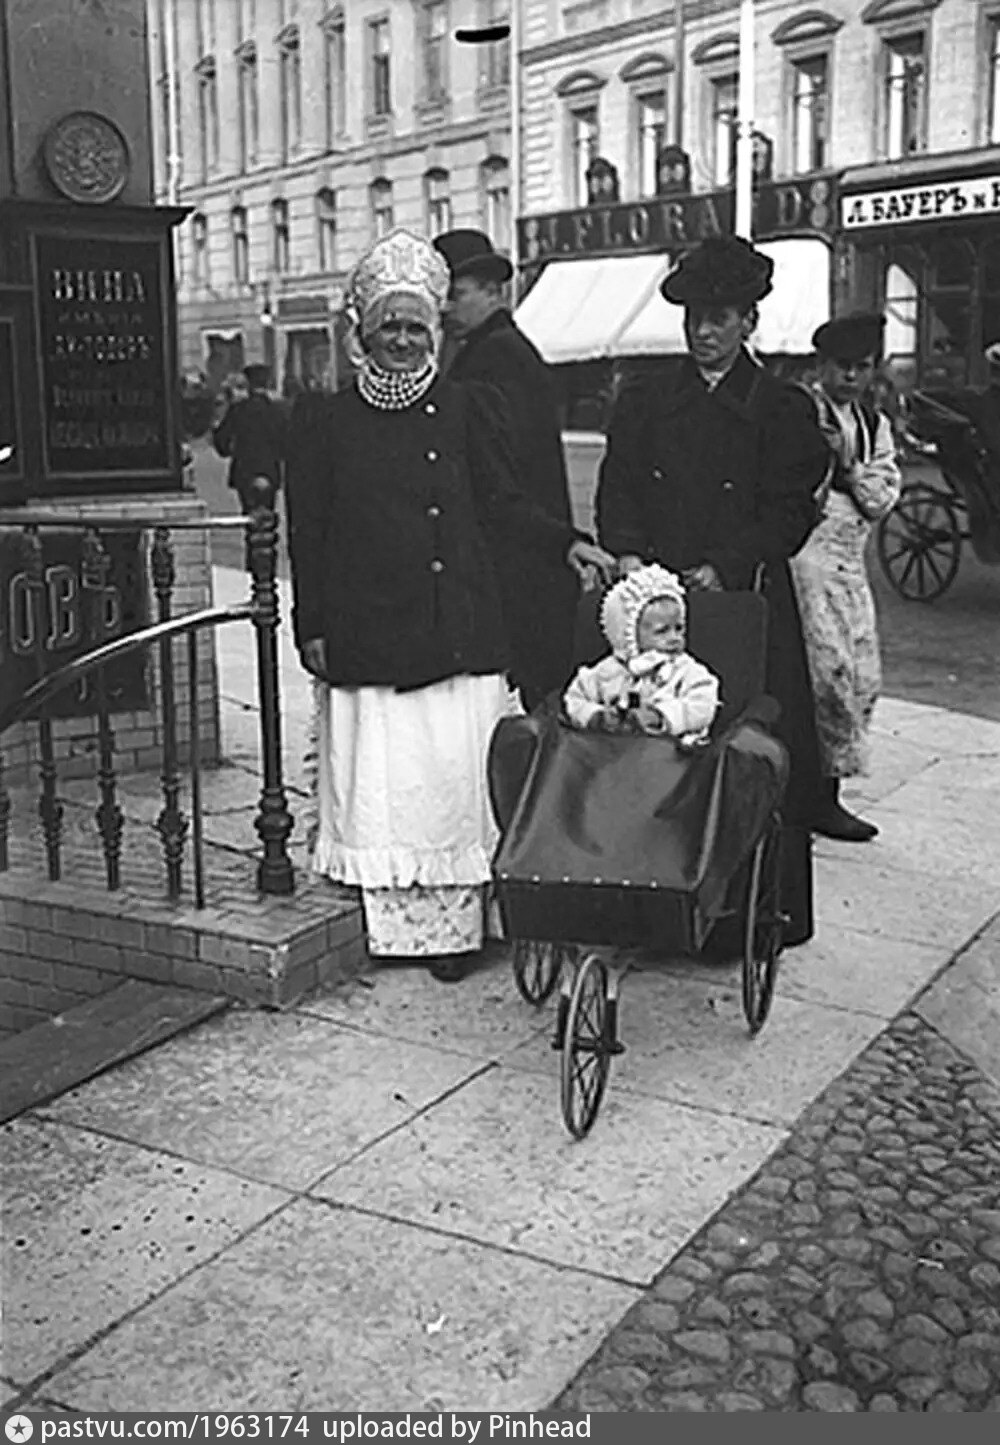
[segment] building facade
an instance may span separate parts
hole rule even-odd
[[[177,238],[181,367],[206,372],[213,389],[226,373],[251,361],[268,363],[277,386],[291,379],[335,382],[339,356],[337,319],[347,272],[375,238],[397,224],[434,234],[458,225],[486,229],[500,248],[509,248],[513,221],[510,173],[510,42],[471,46],[455,41],[455,28],[505,20],[510,0],[176,0],[148,0],[157,198],[192,208]]]
[[[834,310],[875,305],[887,309],[887,354],[900,381],[949,386],[983,379],[983,346],[1000,337],[1000,0],[822,0],[815,6],[784,0],[758,0],[755,9],[755,166],[759,163],[756,235],[768,243],[784,237],[822,239],[828,259],[822,272],[813,252],[808,268]],[[731,222],[738,64],[738,0],[523,0],[521,69],[523,180],[521,252],[530,267],[673,251]],[[588,204],[588,169],[599,156],[616,170],[617,204]],[[656,162],[671,143],[682,148],[689,171],[680,194]]]

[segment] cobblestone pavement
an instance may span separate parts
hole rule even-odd
[[[1000,1117],[995,1090],[967,1060],[912,1014],[901,1017],[805,1112],[784,1146],[687,1246],[625,1317],[552,1408],[570,1411],[944,1411],[1000,1411]]]

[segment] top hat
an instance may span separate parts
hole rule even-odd
[[[812,345],[821,357],[847,363],[858,363],[870,358],[881,357],[885,319],[880,313],[857,313],[831,320],[818,328],[812,338]]]
[[[510,279],[513,273],[513,266],[508,258],[495,250],[488,236],[483,232],[472,229],[456,229],[435,237],[433,244],[447,262],[454,280],[467,276],[480,280],[491,281],[502,284]]]
[[[660,292],[668,302],[687,306],[748,307],[765,297],[772,290],[773,261],[753,247],[748,241],[735,236],[709,237],[684,256],[677,267],[661,283]]]

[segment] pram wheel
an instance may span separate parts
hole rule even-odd
[[[777,818],[772,818],[752,854],[747,897],[742,974],[742,993],[743,1009],[752,1036],[757,1034],[767,1020],[773,999],[785,920],[780,910],[780,826]]]
[[[561,1102],[564,1121],[569,1132],[578,1140],[586,1136],[596,1119],[606,1086],[612,1052],[617,1052],[614,1039],[609,1037],[609,1030],[613,1025],[613,1010],[609,1005],[608,972],[606,965],[594,954],[587,954],[579,965],[570,997],[566,1016],[561,1065]]]
[[[520,939],[515,942],[513,954],[513,966],[515,982],[519,992],[526,1002],[538,1006],[545,1002],[551,995],[559,979],[563,962],[569,955],[561,944],[537,940]]]

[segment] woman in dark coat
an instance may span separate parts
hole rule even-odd
[[[580,570],[610,571],[611,559],[533,503],[516,488],[510,450],[489,404],[477,391],[439,379],[440,310],[448,291],[448,269],[428,241],[398,230],[378,243],[356,268],[349,290],[360,364],[356,385],[335,395],[292,450],[288,481],[295,634],[304,666],[317,677],[316,708],[318,830],[313,861],[316,871],[362,889],[370,953],[380,957],[421,957],[438,979],[455,980],[483,943],[484,897],[496,835],[487,791],[486,753],[492,729],[511,704],[504,673],[509,661],[497,584],[484,528],[514,547],[535,548]]]
[[[598,528],[603,544],[620,555],[623,570],[653,559],[682,574],[689,588],[749,588],[763,565],[769,608],[767,688],[782,706],[779,733],[790,751],[791,775],[785,806],[785,908],[792,916],[786,941],[803,942],[812,932],[808,825],[819,801],[820,773],[812,697],[799,619],[787,564],[817,521],[816,495],[827,469],[829,455],[806,396],[769,376],[750,356],[745,345],[756,324],[756,303],[769,292],[773,263],[737,237],[708,240],[686,257],[660,288],[666,300],[684,306],[689,358],[669,379],[649,375],[623,393],[611,422],[597,493]]]

